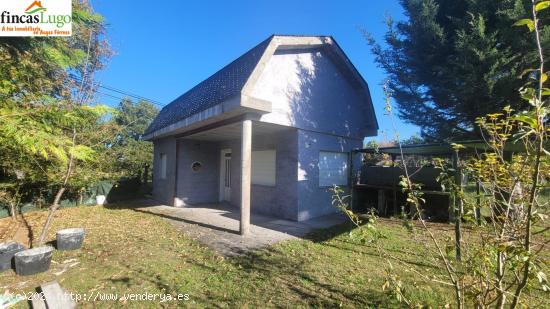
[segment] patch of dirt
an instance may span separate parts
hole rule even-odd
[[[6,218],[0,219],[0,242],[3,242],[12,238],[21,223],[19,220],[15,221],[10,217]]]
[[[19,226],[11,240],[13,240],[21,244],[22,244],[28,248],[30,247],[30,239],[31,239],[29,230],[23,226]]]
[[[0,242],[15,241],[22,244],[27,247],[31,247],[31,240],[37,235],[33,235],[31,227],[38,218],[39,220],[40,214],[36,213],[31,214],[27,214],[19,215],[15,221],[11,217],[5,218],[0,219]]]

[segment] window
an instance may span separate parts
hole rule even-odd
[[[252,184],[270,186],[276,186],[276,150],[266,150],[264,151],[252,151],[252,163],[251,172],[252,176],[251,180]]]
[[[325,187],[335,185],[339,185],[344,186],[348,185],[348,154],[339,152],[325,152],[321,151],[319,154],[319,187]]]
[[[197,161],[196,161],[192,163],[191,167],[192,171],[197,172],[202,168],[202,163]]]
[[[167,157],[165,153],[160,153],[160,178],[162,179],[166,179],[167,175]]]

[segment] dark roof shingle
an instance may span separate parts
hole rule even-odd
[[[144,135],[147,135],[175,123],[201,111],[205,110],[218,104],[239,94],[256,66],[273,36],[271,36],[214,74],[191,89],[161,109],[159,114],[146,130]]]

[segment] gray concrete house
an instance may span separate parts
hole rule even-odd
[[[333,184],[349,186],[352,173],[360,168],[359,158],[351,159],[350,150],[361,147],[364,137],[376,135],[378,127],[367,83],[331,36],[297,36],[273,35],[176,99],[162,109],[145,133],[145,139],[154,142],[153,197],[165,204],[180,207],[196,204],[227,202],[227,207],[236,206],[241,210],[241,235],[249,232],[250,211],[297,221],[301,221],[335,212],[328,189]]]

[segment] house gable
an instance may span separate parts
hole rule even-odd
[[[145,140],[153,140],[167,136],[182,134],[225,119],[231,119],[249,113],[256,114],[262,121],[359,139],[365,136],[375,135],[378,127],[367,84],[334,40],[328,36],[284,36],[274,35],[258,45],[163,108],[157,117],[145,132]]]
[[[291,49],[287,48],[280,48],[275,51],[267,63],[252,89],[251,96],[272,103],[272,113],[262,114],[260,121],[295,127],[301,129],[359,139],[376,134],[377,126],[368,91],[356,77],[325,47],[320,47]]]

